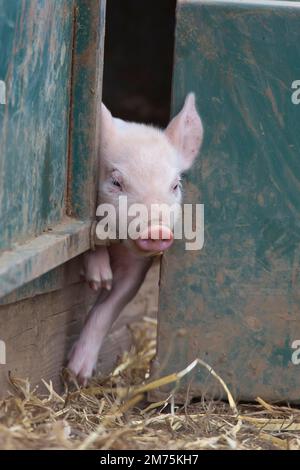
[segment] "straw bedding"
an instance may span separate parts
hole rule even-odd
[[[134,338],[134,345],[130,351],[124,354],[115,370],[109,376],[94,378],[84,390],[70,383],[70,377],[65,382],[65,391],[61,396],[55,391],[50,383],[43,382],[43,387],[32,388],[28,380],[13,377],[9,378],[13,392],[5,399],[0,402],[0,449],[7,449],[173,449],[213,449],[300,449],[300,410],[286,406],[273,406],[259,397],[256,404],[246,405],[237,405],[223,380],[205,363],[197,359],[183,371],[153,381],[149,381],[149,370],[150,362],[155,353],[156,341],[156,321],[146,317],[131,327]],[[182,377],[191,373],[196,367],[206,367],[223,388],[228,398],[228,403],[201,400],[197,403],[176,406],[173,393],[166,402],[154,403],[146,403],[146,392],[158,388],[164,384],[176,384]],[[67,378],[64,372],[63,379]]]

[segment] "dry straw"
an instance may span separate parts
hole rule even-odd
[[[200,359],[196,359],[182,371],[151,381],[149,377],[150,362],[155,353],[156,341],[156,325],[153,319],[146,318],[132,327],[134,345],[130,352],[124,354],[119,364],[109,377],[93,379],[87,388],[71,390],[66,387],[65,393],[61,395],[55,392],[51,383],[43,382],[47,393],[42,395],[37,388],[32,389],[29,381],[10,377],[13,393],[0,402],[0,449],[87,449],[91,448],[104,449],[285,449],[300,449],[300,409],[272,405],[257,397],[257,404],[247,405],[238,405],[223,380],[210,366]],[[182,407],[176,406],[176,387],[183,377],[188,377],[196,367],[205,368],[222,387],[229,403],[202,400],[198,403],[186,404]],[[167,400],[154,403],[146,403],[147,392],[171,384],[175,385]]]

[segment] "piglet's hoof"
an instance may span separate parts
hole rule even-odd
[[[74,345],[70,353],[69,357],[69,361],[67,367],[70,372],[76,379],[79,385],[86,386],[89,380],[92,376],[96,366],[98,354],[93,349],[90,344],[87,344],[78,340]]]

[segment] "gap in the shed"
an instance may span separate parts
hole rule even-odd
[[[169,120],[173,59],[176,0],[147,1],[135,0],[107,0],[107,6],[104,64],[103,101],[115,116],[128,120],[150,123],[161,126],[165,126]]]
[[[147,1],[135,0],[107,0],[106,26],[103,85],[103,101],[110,110],[114,116],[131,121],[149,123],[162,127],[166,126],[169,120],[171,96],[174,40],[175,34],[175,20],[176,0]],[[125,325],[143,316],[157,318],[158,299],[159,264],[155,263],[136,298],[126,307],[120,318],[113,327],[112,340],[119,343],[120,348],[128,347],[128,339]],[[103,347],[100,359],[102,366],[102,371],[111,367],[113,345],[108,340]]]

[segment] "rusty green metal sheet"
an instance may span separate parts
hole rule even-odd
[[[300,148],[299,118],[300,107],[292,103],[292,83],[300,77],[299,61],[300,55],[299,27],[300,19],[300,2],[180,0],[178,4],[173,92],[173,114],[179,110],[188,91],[195,91],[205,130],[204,144],[200,157],[186,178],[184,202],[203,203],[205,207],[205,244],[200,252],[185,251],[183,242],[176,242],[166,257],[166,264],[161,281],[158,344],[158,355],[153,369],[165,373],[179,370],[198,357],[207,362],[225,381],[236,398],[253,401],[258,395],[268,400],[285,400],[300,402],[300,176],[299,154]],[[199,367],[189,378],[193,378],[190,395],[227,396],[204,368]],[[187,390],[187,382],[179,389],[178,398],[185,399]]]
[[[90,247],[90,228],[96,205],[99,127],[99,106],[101,102],[106,0],[65,0],[58,2],[50,0],[0,0],[0,49],[6,52],[0,61],[0,142],[1,146],[0,165],[0,298],[15,290],[14,295],[1,300],[5,302],[10,299],[19,300],[28,296],[57,288],[61,285],[62,269],[52,270]],[[64,227],[64,238],[51,236],[60,232]],[[37,278],[51,269],[50,273]]]
[[[1,217],[0,250],[11,248],[13,243],[41,233],[46,228],[60,221],[64,211],[67,162],[68,132],[71,73],[73,15],[72,0],[51,1],[47,0],[0,0],[0,78],[6,87],[6,104],[0,105],[0,146],[1,150],[0,169],[0,211]]]

